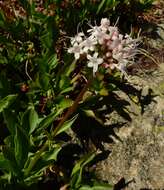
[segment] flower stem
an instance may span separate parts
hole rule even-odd
[[[55,136],[58,131],[62,126],[67,119],[75,112],[77,108],[79,103],[82,99],[84,94],[87,90],[89,86],[90,85],[92,80],[90,79],[85,85],[75,100],[73,104],[68,110],[62,119],[54,130],[52,134],[52,137],[56,137]],[[41,147],[32,160],[29,164],[29,165],[25,173],[25,174],[27,177],[37,162],[40,158],[42,153],[45,151],[48,146],[48,140],[46,140],[46,141],[42,147]]]
[[[79,103],[82,99],[84,94],[87,90],[91,82],[91,80],[88,80],[88,81],[79,94],[75,100],[73,104],[68,110],[65,115],[54,130],[52,135],[53,137],[55,136],[57,132],[63,124],[69,117],[69,116],[73,114],[74,110],[75,112],[77,108]]]

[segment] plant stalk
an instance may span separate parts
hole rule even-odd
[[[87,90],[91,83],[91,78],[85,85],[75,100],[73,104],[68,110],[62,119],[54,130],[52,136],[52,137],[56,137],[55,136],[58,131],[62,126],[64,123],[76,110],[80,101],[82,100],[84,94]],[[40,158],[42,153],[45,151],[48,146],[48,140],[46,140],[46,142],[44,144],[36,154],[32,160],[29,164],[29,165],[25,173],[25,174],[27,177],[37,162]]]

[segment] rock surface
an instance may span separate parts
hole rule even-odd
[[[129,109],[133,112],[135,111],[136,115],[132,114],[132,122],[125,126],[120,129],[115,133],[120,137],[121,141],[115,139],[115,143],[112,147],[107,144],[105,144],[106,149],[110,149],[112,152],[107,159],[102,162],[98,168],[98,172],[102,179],[115,184],[122,178],[127,182],[132,180],[125,189],[129,190],[148,189],[164,189],[164,87],[164,72],[162,72],[163,75],[157,76],[150,80],[144,79],[140,77],[132,77],[130,80],[138,82],[138,88],[142,88],[143,95],[147,93],[149,88],[154,89],[154,95],[153,99],[150,104],[146,106],[143,114],[141,114],[141,109],[138,108],[138,106],[131,102]]]
[[[116,131],[117,135],[120,137],[121,141],[114,139],[115,142],[112,146],[108,144],[104,145],[106,150],[110,150],[112,151],[108,158],[100,163],[97,168],[97,172],[100,178],[111,183],[115,184],[122,178],[124,178],[127,185],[126,187],[118,188],[119,189],[131,190],[148,189],[155,190],[160,190],[164,189],[164,70],[163,55],[162,51],[164,46],[164,19],[162,24],[161,21],[157,30],[160,37],[159,39],[148,39],[149,45],[156,49],[160,56],[160,64],[159,68],[147,71],[139,72],[137,76],[131,76],[128,80],[137,88],[142,90],[141,96],[144,97],[151,98],[151,100],[141,108],[131,101],[127,95],[123,94],[121,96],[130,102],[129,111],[136,114],[132,114],[132,121],[125,126]],[[122,121],[124,120],[115,114],[109,117],[109,124],[113,123],[113,119]]]

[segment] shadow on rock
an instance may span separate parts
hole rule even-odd
[[[72,129],[80,140],[84,149],[87,151],[91,150],[95,150],[99,149],[104,152],[104,148],[103,143],[113,143],[113,141],[112,137],[114,137],[121,141],[121,140],[116,134],[114,131],[115,128],[119,128],[123,126],[126,123],[119,123],[112,125],[105,126],[98,121],[94,118],[86,116],[84,113],[81,113],[78,118],[73,125]]]

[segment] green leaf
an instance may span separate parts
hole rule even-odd
[[[53,40],[52,42],[53,36],[52,35],[52,31],[48,30],[50,31],[47,30],[46,29],[40,39],[43,45],[47,48],[51,48],[52,44]]]
[[[61,94],[67,93],[74,90],[74,87],[73,86],[71,87],[66,88],[59,93]]]
[[[50,114],[41,120],[41,122],[40,122],[38,127],[39,131],[42,130],[46,129],[49,125],[50,127],[50,123],[51,125],[52,123],[56,118],[58,115],[62,113],[63,109],[59,109],[59,110]]]
[[[47,161],[51,161],[52,160],[56,161],[57,160],[57,156],[60,151],[62,147],[60,145],[56,145],[53,149],[50,150],[45,152],[42,156],[42,158],[41,156],[42,160]]]
[[[59,88],[63,91],[67,88],[71,87],[70,86],[70,78],[68,76],[62,75],[61,74],[61,78],[59,82]]]
[[[96,14],[100,14],[99,13],[103,7],[106,2],[106,0],[102,0],[98,7]]]
[[[65,122],[58,130],[54,132],[55,134],[56,135],[57,135],[65,131],[72,126],[72,125],[76,119],[77,119],[78,115],[75,115],[73,118]]]
[[[84,167],[91,161],[95,158],[96,154],[94,153],[90,153],[84,156],[77,162],[72,171],[71,176],[72,176],[71,185],[72,187],[79,188],[80,185],[82,181],[82,175]]]
[[[71,107],[73,103],[73,100],[63,97],[61,97],[58,102],[58,105],[59,107],[64,109],[67,108]]]
[[[25,112],[22,119],[22,124],[23,128],[27,131],[26,132],[30,134],[37,128],[39,121],[38,115],[33,106],[30,106]]]
[[[49,88],[50,77],[48,73],[42,72],[40,72],[39,75],[39,83],[42,89],[43,88],[44,90],[48,90]]]
[[[10,169],[10,172],[12,172],[12,174],[17,175],[15,176],[21,177],[22,174],[20,169],[16,161],[13,148],[11,148],[7,146],[3,146],[2,149],[3,154],[5,159],[8,160],[8,164]]]
[[[87,0],[81,0],[82,4],[85,5],[86,1]]]
[[[5,17],[2,11],[0,11],[0,27],[5,28],[6,24],[7,24],[6,21]]]
[[[12,104],[15,99],[16,99],[17,95],[9,95],[7,96],[1,100],[0,101],[0,112],[4,111],[3,110],[11,105],[11,102]]]
[[[58,64],[58,60],[56,54],[54,55],[52,55],[48,62],[50,72],[53,68],[54,70]]]
[[[95,181],[93,186],[92,189],[93,190],[113,190],[113,185],[102,182],[99,182]]]
[[[92,190],[92,187],[88,185],[85,185],[81,187],[80,186],[79,190]]]
[[[9,173],[10,169],[10,165],[8,160],[6,159],[5,158],[3,154],[1,152],[0,155],[0,170],[8,171]]]
[[[72,62],[71,65],[70,65],[66,68],[65,75],[65,76],[69,77],[70,74],[72,74],[70,73],[74,71],[77,65],[77,61],[76,60]]]
[[[88,153],[90,154],[85,155],[77,162],[72,171],[71,177],[72,176],[76,173],[82,168],[86,165],[91,161],[93,160],[96,155],[95,153]]]
[[[4,119],[8,129],[13,136],[15,133],[15,131],[16,127],[15,126],[17,122],[18,124],[18,122],[17,118],[16,113],[12,112],[13,111],[9,109],[5,109],[3,112]]]
[[[86,185],[83,186],[78,189],[80,190],[113,190],[113,186],[109,184],[102,183],[98,184],[97,182],[97,184],[92,186]]]
[[[37,162],[37,163],[31,172],[30,176],[31,175],[32,176],[33,175],[40,174],[44,170],[51,164],[55,161],[57,160],[57,156],[61,149],[61,146],[60,145],[56,145],[54,148],[48,151],[44,152],[41,156],[41,157]],[[31,161],[33,158],[34,157],[31,157]],[[28,170],[28,165],[27,168]],[[26,168],[25,171],[26,173]]]
[[[30,130],[29,133],[31,134],[36,128],[39,122],[38,114],[37,113],[34,108],[33,106],[30,110],[29,119]]]
[[[21,127],[17,126],[16,129],[16,133],[14,137],[14,141],[15,147],[14,149],[15,153],[15,157],[18,164],[20,168],[23,168],[28,156],[29,142],[28,138],[25,132]]]
[[[8,135],[4,140],[4,144],[12,148],[14,148],[14,136],[12,135]]]

